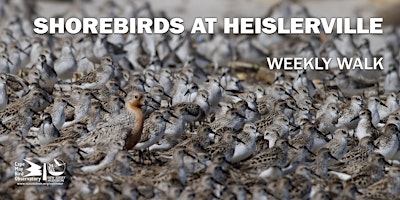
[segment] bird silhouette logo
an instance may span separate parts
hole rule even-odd
[[[24,161],[28,163],[31,166],[25,170],[31,172],[23,176],[25,177],[38,176],[42,176],[42,168],[41,166],[34,163],[28,160],[24,159]]]

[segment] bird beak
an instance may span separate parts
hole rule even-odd
[[[286,91],[285,90],[285,94],[292,98],[294,97],[289,93]]]
[[[77,50],[72,44],[71,42],[71,47],[76,53],[77,51]]]
[[[118,89],[126,95],[127,95],[126,91],[124,91],[119,85]]]
[[[189,89],[185,92],[184,96],[185,96],[191,91]]]
[[[386,105],[382,102],[380,100],[380,105],[384,106],[384,107],[388,108],[387,105]]]
[[[158,109],[154,107],[150,104],[146,106],[153,108],[152,109],[156,110]]]
[[[28,46],[23,49],[23,52],[27,53],[24,51],[28,49],[33,46],[32,45],[32,44],[29,44]]]
[[[101,100],[92,93],[89,94],[93,97],[91,98],[93,98],[99,101],[99,102],[103,102]]]
[[[167,119],[163,118],[167,123],[172,124],[174,124],[172,122]]]
[[[234,138],[239,142],[245,144],[245,142],[239,138],[235,136]]]
[[[310,173],[315,176],[319,178],[322,178],[312,170],[310,170]]]
[[[243,119],[246,119],[246,117],[238,113],[238,116]]]
[[[63,99],[62,101],[65,103],[66,103],[66,105],[71,107],[74,108],[74,106],[67,101]]]
[[[316,156],[315,152],[314,154],[308,147],[306,148],[308,152],[309,153],[314,156]]]
[[[294,149],[298,149],[289,143],[287,143],[289,147],[293,148]]]
[[[111,112],[107,110],[102,106],[101,105],[100,109],[105,112],[109,114],[111,114]]]
[[[11,65],[15,65],[11,62],[11,60],[7,58],[7,62],[11,64]]]
[[[124,104],[125,104],[125,101],[121,98],[119,98],[120,101]]]
[[[78,149],[77,155],[78,154],[80,158],[80,160],[84,160],[84,158],[81,153],[83,153],[87,154],[88,153],[84,151],[79,148]]]
[[[254,112],[258,112],[257,111],[249,107],[247,107],[250,111]]]
[[[170,99],[172,99],[172,97],[168,95],[168,94],[164,92],[163,94]]]
[[[29,54],[20,48],[17,48],[19,51],[28,56],[29,56]]]
[[[339,160],[335,157],[329,152],[330,157],[335,160],[337,161]]]
[[[299,93],[293,86],[292,84],[291,89],[297,93]]]
[[[384,162],[386,165],[393,166],[393,164],[388,162],[388,160],[387,162],[385,158],[384,161]]]
[[[194,159],[198,159],[196,157],[187,151],[185,149],[185,153],[189,156]]]
[[[177,119],[180,118],[174,114],[172,113],[174,112],[169,111],[169,112],[171,116],[172,117],[173,117]]]

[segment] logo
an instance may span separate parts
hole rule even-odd
[[[62,185],[65,180],[66,164],[62,160],[54,158],[51,162],[38,164],[26,159],[25,159],[20,163],[15,161],[15,180],[18,185]]]

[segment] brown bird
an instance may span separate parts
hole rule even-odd
[[[132,128],[131,133],[126,140],[125,144],[125,148],[129,150],[133,148],[140,141],[143,128],[144,121],[141,106],[145,105],[144,104],[142,100],[144,95],[140,94],[131,94],[133,95],[128,95],[128,97],[134,97],[126,103],[126,107],[132,114],[136,116],[135,120],[134,125]]]
[[[78,143],[81,146],[107,145],[114,141],[118,141],[122,140],[125,141],[125,148],[128,150],[132,149],[140,140],[142,132],[143,126],[143,114],[140,107],[144,105],[143,100],[143,95],[138,93],[132,93],[127,96],[125,103],[125,108],[124,112],[119,115],[111,121],[98,126],[95,130],[80,138],[79,137]]]

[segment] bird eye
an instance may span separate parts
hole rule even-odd
[[[136,95],[133,97],[136,99],[138,99],[138,96]]]

